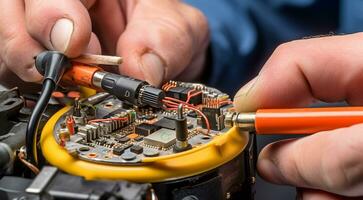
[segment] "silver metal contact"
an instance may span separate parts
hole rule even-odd
[[[93,76],[92,79],[92,84],[97,87],[101,88],[101,86],[102,88],[101,83],[104,77],[107,73],[108,72],[100,71],[96,71]]]
[[[229,112],[227,113],[226,113],[224,122],[226,127],[230,128],[234,126],[241,128],[242,130],[249,131],[254,131],[255,129],[255,124],[256,114],[254,113],[243,113]]]
[[[188,141],[184,141],[176,140],[176,141],[175,145],[179,148],[182,149],[188,147],[189,145]]]
[[[244,130],[249,131],[254,131],[255,129],[255,121],[256,117],[255,113],[238,113],[235,119],[233,120],[235,125],[236,126]]]

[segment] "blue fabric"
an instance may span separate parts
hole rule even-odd
[[[287,41],[320,34],[339,33],[349,33],[361,31],[363,28],[363,1],[359,0],[328,0],[228,0],[186,0],[186,2],[200,9],[207,16],[210,27],[211,37],[211,64],[206,69],[207,78],[206,83],[227,92],[232,95],[247,81],[257,74],[260,68],[277,45]]]

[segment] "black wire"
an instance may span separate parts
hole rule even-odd
[[[49,79],[45,79],[43,83],[42,91],[30,117],[27,127],[26,138],[26,143],[27,157],[30,161],[33,164],[37,164],[35,163],[34,146],[35,142],[40,121],[43,114],[51,97],[52,93],[55,89],[56,85],[54,81]]]

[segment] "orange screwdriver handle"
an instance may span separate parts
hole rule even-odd
[[[255,123],[255,129],[258,134],[308,134],[345,127],[360,123],[363,123],[363,107],[330,107],[328,108],[312,108],[290,109],[261,109],[256,112]]]
[[[78,85],[96,89],[92,84],[93,75],[98,71],[104,71],[100,68],[96,66],[91,66],[78,63],[72,63],[72,67],[66,71],[61,80],[65,82],[65,83],[70,84]]]

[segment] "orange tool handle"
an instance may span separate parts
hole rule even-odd
[[[62,78],[62,81],[69,84],[79,85],[91,88],[94,88],[93,84],[92,86],[92,81],[94,73],[98,71],[102,71],[102,68],[100,68],[96,66],[91,66],[78,63],[72,63],[72,67],[66,71]]]
[[[308,134],[345,127],[360,123],[363,123],[363,107],[330,107],[328,108],[312,108],[290,109],[261,109],[256,112],[255,123],[255,129],[258,134]]]

